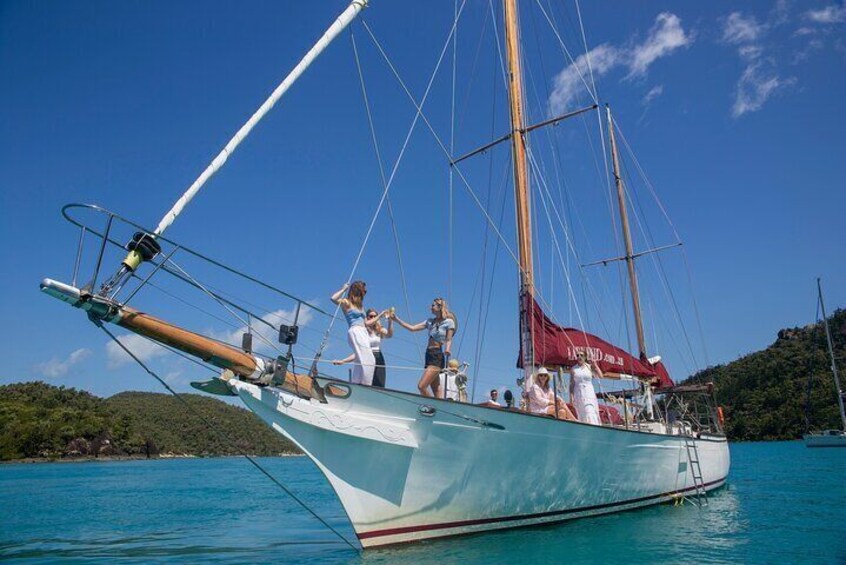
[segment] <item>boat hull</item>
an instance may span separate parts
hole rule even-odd
[[[846,447],[846,433],[837,431],[835,432],[813,433],[804,435],[804,440],[806,447]]]
[[[301,398],[282,390],[235,381],[230,384],[247,406],[272,427],[295,442],[321,469],[339,498],[363,547],[370,547],[559,521],[637,508],[696,493],[683,437],[588,425],[510,411],[422,398],[408,393],[343,384],[350,393],[347,398],[329,397],[328,405]],[[722,437],[695,439],[706,491],[723,486],[731,464],[726,440]]]

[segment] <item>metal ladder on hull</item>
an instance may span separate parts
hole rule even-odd
[[[708,505],[708,497],[704,482],[702,475],[698,452],[698,448],[693,437],[687,434],[683,434],[685,447],[688,461],[688,465],[694,485],[694,495],[684,497],[699,506]]]

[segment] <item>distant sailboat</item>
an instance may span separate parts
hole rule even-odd
[[[824,304],[820,279],[817,279],[818,291],[818,299],[823,319],[826,335],[828,351],[830,356],[832,373],[834,378],[843,430],[837,430],[833,429],[809,433],[804,435],[804,440],[807,447],[846,447],[846,411],[844,411],[844,402],[843,398],[844,394],[841,388],[833,346],[833,343]]]

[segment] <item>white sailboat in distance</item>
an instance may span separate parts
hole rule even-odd
[[[93,277],[87,284],[77,285],[77,268],[70,284],[45,278],[41,290],[83,311],[103,330],[113,324],[218,368],[221,375],[196,386],[210,393],[235,395],[269,426],[295,443],[322,471],[340,501],[363,548],[494,530],[543,524],[627,510],[684,498],[705,504],[708,492],[726,483],[730,465],[728,445],[711,385],[674,385],[658,356],[647,357],[635,265],[623,180],[618,160],[614,123],[608,109],[602,116],[607,124],[625,254],[617,259],[626,263],[639,349],[637,356],[581,329],[564,327],[554,322],[538,295],[534,274],[527,141],[533,130],[562,121],[573,113],[532,125],[525,123],[517,0],[503,0],[510,118],[510,132],[498,141],[511,143],[517,228],[518,289],[520,343],[513,345],[523,372],[522,386],[529,387],[535,367],[544,366],[560,373],[576,363],[577,354],[584,353],[607,374],[621,376],[636,384],[636,388],[616,394],[621,411],[609,406],[605,414],[624,414],[595,425],[510,409],[463,403],[346,382],[318,372],[319,351],[309,372],[298,371],[291,356],[298,334],[297,320],[272,327],[288,350],[273,358],[254,351],[250,333],[238,348],[126,305],[153,277],[174,276],[233,312],[262,322],[247,309],[174,265],[173,254],[186,255],[288,297],[293,296],[169,240],[163,233],[254,127],[318,55],[359,13],[368,0],[354,0],[312,49],[152,231],[96,206],[66,206],[64,214],[86,234],[101,238]],[[114,275],[100,284],[98,277],[105,249],[124,246],[129,252]],[[76,218],[80,211],[105,215],[106,228],[91,228]],[[118,224],[138,230],[128,245],[115,235]],[[316,307],[297,298],[297,310]],[[604,112],[597,104],[578,112]],[[457,172],[460,159],[449,158]]]
[[[826,336],[827,346],[831,364],[832,373],[834,380],[840,416],[842,424],[842,430],[833,429],[808,433],[803,436],[806,447],[846,447],[846,410],[844,410],[844,393],[841,387],[831,333],[826,315],[820,279],[817,280],[818,292],[818,303],[821,310]]]

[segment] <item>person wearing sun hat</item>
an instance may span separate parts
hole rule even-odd
[[[572,420],[576,420],[563,400],[559,396],[556,403],[556,396],[552,386],[550,386],[551,377],[549,372],[546,367],[540,366],[535,374],[533,383],[527,392],[528,406],[529,412],[537,414],[556,415],[556,404],[557,404],[557,416],[559,419]]]

